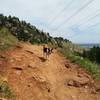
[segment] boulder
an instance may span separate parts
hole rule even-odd
[[[88,78],[84,77],[82,78],[77,78],[69,80],[67,84],[69,86],[79,87],[88,85],[90,82],[90,80]]]

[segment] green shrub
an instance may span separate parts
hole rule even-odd
[[[4,98],[7,98],[9,100],[15,100],[15,96],[11,90],[6,82],[0,81],[0,96]]]
[[[3,50],[7,49],[16,43],[17,43],[17,39],[11,34],[7,28],[1,28],[0,31],[0,50]]]
[[[87,51],[85,50],[83,53],[83,57],[87,58],[94,62],[99,63],[100,63],[100,58],[99,60],[100,54],[100,47],[97,46],[96,48],[94,45],[94,47]]]

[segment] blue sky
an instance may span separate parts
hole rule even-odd
[[[0,13],[2,13],[5,15],[10,15],[19,17],[21,20],[25,20],[36,26],[38,28],[45,31],[45,32],[49,32],[52,36],[62,36],[62,37],[70,39],[72,42],[77,43],[100,43],[100,0],[0,0]]]

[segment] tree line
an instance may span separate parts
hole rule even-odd
[[[99,63],[100,65],[100,47],[99,46],[95,46],[89,50],[84,50],[83,55],[82,56],[86,58],[87,58],[93,62]]]
[[[9,15],[10,16],[5,16],[2,14],[0,14],[0,28],[5,27],[16,37],[17,37],[19,41],[27,41],[33,44],[38,43],[36,44],[40,44],[44,43],[47,44],[49,43],[53,45],[60,46],[58,47],[63,47],[63,43],[66,42],[70,42],[69,40],[65,39],[64,39],[61,37],[52,37],[48,34],[50,33],[43,32],[43,31],[38,29],[34,26],[29,23],[26,23],[26,21],[20,21],[19,18],[18,18],[14,16],[13,17]]]

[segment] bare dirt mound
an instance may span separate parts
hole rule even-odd
[[[14,91],[17,97],[17,100],[100,100],[100,93],[95,89],[94,82],[90,75],[89,75],[82,69],[77,65],[75,64],[70,63],[70,61],[65,59],[64,57],[55,50],[53,54],[51,54],[48,60],[45,60],[42,56],[42,46],[34,46],[30,44],[21,44],[21,46],[17,46],[11,50],[3,54],[0,54],[1,55],[0,59],[0,71],[1,77],[3,77],[8,83]]]

